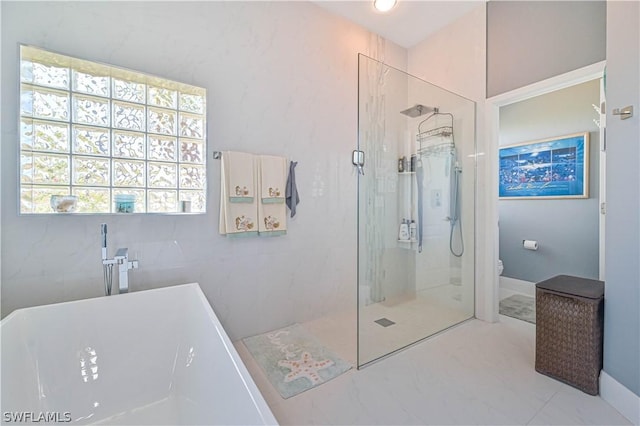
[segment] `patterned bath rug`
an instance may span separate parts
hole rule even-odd
[[[529,296],[516,294],[499,301],[499,313],[511,317],[525,321],[534,324],[536,323],[536,317],[535,298]]]
[[[267,376],[272,385],[276,388],[282,397],[286,399],[326,382],[336,377],[350,369],[351,365],[334,354],[322,345],[300,325],[295,324],[282,329],[243,339],[244,344]]]

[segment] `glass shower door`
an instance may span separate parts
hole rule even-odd
[[[359,55],[359,126],[358,148],[365,156],[364,174],[358,174],[358,366],[362,366],[472,317],[474,313],[474,240],[475,132],[475,103],[366,56]]]

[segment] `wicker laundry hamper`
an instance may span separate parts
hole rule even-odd
[[[536,284],[536,350],[535,367],[536,371],[566,383],[592,395],[599,394],[599,376],[602,365],[604,309],[604,282],[600,281],[564,275],[560,275]]]

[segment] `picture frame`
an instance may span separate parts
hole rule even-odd
[[[499,199],[548,199],[589,198],[589,132],[583,132],[545,139],[520,143],[499,148]]]

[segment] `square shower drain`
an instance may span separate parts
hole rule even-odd
[[[374,322],[384,327],[387,327],[396,324],[396,323],[386,318],[383,318],[379,319],[374,321]]]

